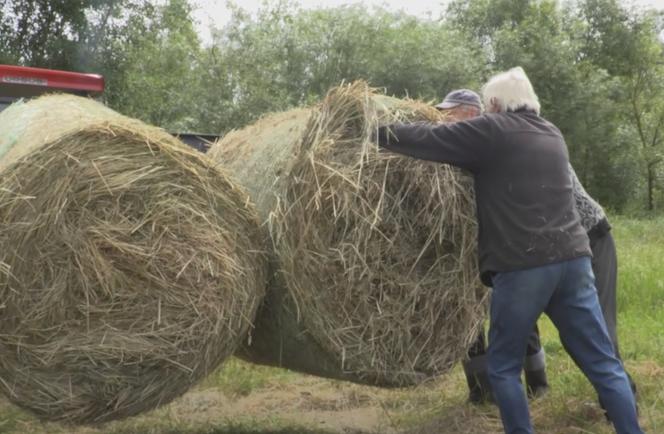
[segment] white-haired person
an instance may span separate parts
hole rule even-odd
[[[582,225],[588,236],[593,257],[592,266],[599,302],[616,355],[620,359],[617,331],[616,297],[617,277],[617,254],[614,241],[610,232],[611,227],[603,208],[587,193],[570,164],[569,168],[571,176],[576,209],[580,217]],[[474,403],[492,402],[493,398],[488,378],[488,370],[486,358],[486,343],[483,330],[468,351],[468,359],[463,362],[464,371],[469,389],[469,402]],[[529,336],[524,363],[524,371],[527,394],[532,397],[542,396],[549,388],[546,372],[546,361],[537,326]],[[471,119],[482,114],[483,108],[480,97],[476,92],[466,89],[458,89],[450,92],[435,107],[446,114],[448,121],[456,122]],[[636,385],[628,374],[632,391],[636,394]]]
[[[476,404],[487,402],[493,402],[493,396],[489,382],[486,352],[486,341],[483,329],[468,351],[468,358],[463,361],[463,368],[469,390],[469,402]],[[482,115],[483,107],[480,96],[474,91],[467,89],[457,89],[449,92],[435,108],[445,114],[447,121],[457,122],[473,118]],[[537,325],[529,337],[524,364],[524,371],[529,395],[536,396],[542,394],[548,387],[545,367],[545,355],[541,344],[538,330]]]
[[[589,241],[575,207],[567,148],[559,129],[539,115],[540,104],[530,82],[522,68],[518,67],[492,77],[485,85],[482,94],[487,113],[468,120],[446,124],[395,124],[379,128],[376,135],[379,145],[389,150],[420,159],[455,165],[471,172],[474,177],[479,228],[478,245],[480,276],[484,284],[493,287],[490,308],[489,344],[487,357],[489,378],[505,432],[511,434],[533,433],[526,395],[520,381],[528,338],[541,314],[546,313],[555,325],[565,348],[594,386],[618,434],[643,434],[639,425],[634,397],[621,361],[617,358],[600,309],[592,271]]]

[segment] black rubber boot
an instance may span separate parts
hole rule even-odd
[[[495,403],[490,384],[486,367],[486,355],[482,355],[469,359],[471,360],[464,361],[463,366],[469,390],[469,403],[476,404]]]
[[[525,370],[525,376],[527,388],[527,394],[529,398],[538,398],[545,395],[549,389],[545,368],[540,370]]]
[[[548,392],[549,388],[549,383],[546,378],[546,357],[539,335],[539,330],[536,324],[532,332],[528,337],[528,345],[526,349],[526,356],[523,362],[523,370],[526,375],[526,392],[529,398],[538,398]]]
[[[473,404],[478,404],[495,403],[493,395],[491,391],[491,387],[489,383],[488,376],[485,372],[478,374],[473,374],[467,377],[469,389],[469,397],[468,401]]]

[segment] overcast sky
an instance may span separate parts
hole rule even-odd
[[[365,0],[361,1],[347,0],[301,0],[297,1],[303,8],[332,7],[339,6],[346,4],[362,3],[368,6],[377,5],[383,5],[389,10],[402,10],[415,16],[425,17],[429,14],[435,18],[444,11],[446,0]],[[227,23],[230,17],[230,13],[226,6],[226,0],[191,0],[196,8],[194,16],[199,25],[203,42],[210,42],[210,24],[220,27]],[[652,7],[664,10],[664,0],[625,0],[625,4],[634,4],[640,6]],[[247,11],[254,12],[263,4],[263,0],[240,0],[235,2]]]

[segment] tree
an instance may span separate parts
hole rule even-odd
[[[629,110],[635,125],[643,162],[647,188],[647,209],[651,211],[655,209],[655,191],[660,188],[659,181],[661,169],[661,164],[664,159],[664,71],[662,65],[662,56],[659,47],[651,43],[651,50],[646,51],[651,55],[645,54],[640,63],[635,66],[635,70],[632,76],[626,79],[628,91]]]
[[[562,130],[568,143],[572,161],[587,189],[604,204],[620,209],[636,196],[634,192],[639,185],[637,163],[643,166],[649,207],[653,207],[660,152],[651,152],[659,147],[661,134],[656,115],[645,115],[655,111],[655,99],[643,100],[644,95],[657,95],[657,52],[653,43],[656,33],[652,24],[636,11],[627,10],[615,0],[582,0],[564,7],[554,0],[521,0],[514,2],[499,0],[455,0],[449,7],[448,18],[454,26],[480,44],[493,70],[502,70],[518,65],[523,66],[531,79],[542,104],[542,113]],[[641,144],[638,154],[627,150],[634,150],[634,143],[625,144],[626,131],[631,131]],[[640,164],[635,155],[642,156]]]
[[[123,113],[171,130],[185,130],[196,128],[199,124],[193,116],[195,111],[197,90],[201,84],[194,72],[199,61],[200,53],[200,42],[194,29],[191,14],[191,8],[186,0],[170,0],[162,5],[143,5],[125,17],[121,35],[117,35],[109,41],[107,50],[120,56],[121,69],[110,84],[106,97],[108,105]]]
[[[209,118],[222,130],[246,124],[264,113],[311,103],[320,99],[332,86],[358,79],[364,79],[394,95],[417,97],[431,100],[438,99],[454,87],[476,87],[484,70],[484,63],[477,47],[444,23],[420,19],[399,13],[391,13],[382,8],[370,10],[359,6],[352,6],[304,11],[284,1],[269,4],[253,18],[237,8],[229,25],[217,32],[214,45],[206,57],[213,62],[206,75],[212,79],[211,86],[218,95],[225,97],[217,103],[225,108]]]
[[[88,11],[108,10],[119,2],[112,0],[0,0],[0,9],[2,16],[2,31],[0,35],[0,47],[6,47],[4,56],[9,62],[31,66],[66,69],[76,69],[79,51],[90,30],[87,14]]]
[[[664,151],[664,106],[661,102],[664,97],[664,76],[662,43],[658,39],[659,30],[658,17],[650,12],[643,13],[625,8],[616,0],[585,0],[579,4],[579,14],[586,24],[582,37],[583,44],[580,50],[580,56],[603,68],[610,74],[619,78],[622,84],[622,92],[614,102],[623,113],[624,120],[631,123],[623,128],[632,132],[631,139],[625,144],[639,160],[645,187],[646,208],[651,211],[656,208],[656,191],[660,188],[659,180]]]

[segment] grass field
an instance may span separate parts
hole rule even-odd
[[[476,407],[466,403],[465,380],[459,367],[446,377],[412,389],[389,391],[301,375],[283,370],[252,366],[236,360],[232,360],[197,387],[172,404],[142,416],[97,427],[72,428],[54,424],[43,424],[5,401],[0,401],[0,433],[17,433],[136,434],[140,433],[231,434],[280,434],[377,433],[440,434],[463,433],[478,434],[502,432],[497,410],[491,406]],[[616,217],[612,219],[619,256],[618,327],[621,350],[628,369],[638,384],[641,421],[647,433],[664,434],[664,266],[664,218],[641,220]],[[531,404],[531,412],[538,433],[554,434],[589,433],[603,434],[613,432],[597,405],[594,391],[563,350],[551,323],[545,318],[539,321],[547,358],[551,392]]]

